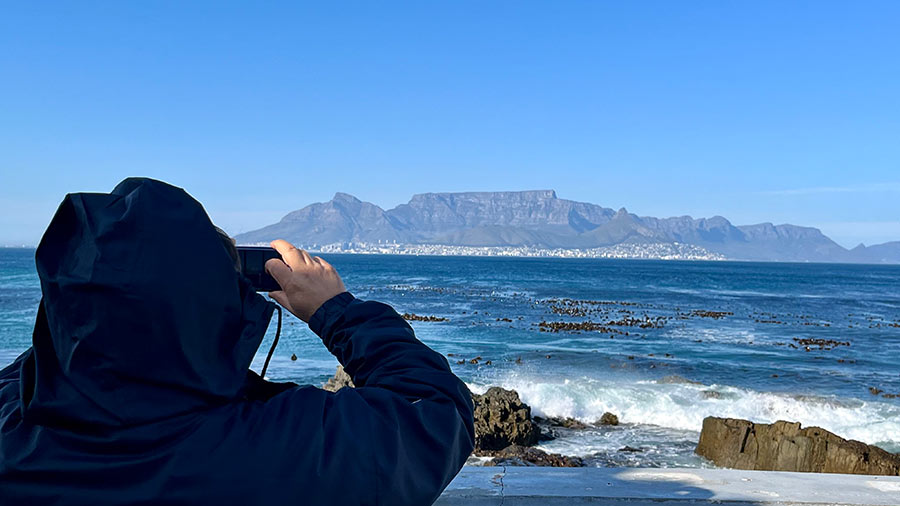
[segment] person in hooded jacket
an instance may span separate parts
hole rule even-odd
[[[283,260],[270,260],[266,267],[283,289],[269,295],[309,325],[352,378],[356,387],[330,392],[309,385],[269,382],[248,369],[275,309],[234,267],[233,258],[200,204],[181,189],[159,181],[133,178],[123,181],[110,193],[67,194],[45,233],[35,254],[42,292],[31,347],[0,372],[0,505],[330,505],[425,505],[433,503],[465,462],[474,445],[473,403],[465,384],[452,373],[445,358],[417,340],[411,327],[389,305],[353,298],[331,265],[281,240],[273,243]]]

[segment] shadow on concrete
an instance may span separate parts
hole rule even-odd
[[[709,480],[695,472],[692,468],[653,469],[641,468],[619,468],[613,470],[608,487],[615,487],[616,491],[607,498],[609,504],[626,503],[630,505],[657,505],[670,502],[680,505],[711,504],[727,501],[728,506],[762,506],[762,503],[740,494],[727,494],[731,497],[723,497],[720,490],[716,490],[707,485]],[[725,485],[722,481],[717,485]]]
[[[644,506],[667,504],[690,506],[726,503],[730,506],[762,506],[783,500],[778,493],[774,495],[771,502],[756,500],[766,491],[757,491],[747,486],[752,480],[737,474],[723,475],[706,470],[686,469],[600,468],[492,467],[468,467],[463,469],[436,503],[443,506],[462,505],[470,506],[489,505],[567,505],[578,504]]]

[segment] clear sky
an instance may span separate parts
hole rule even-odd
[[[432,191],[555,189],[559,196],[653,216],[725,216],[737,225],[767,221],[816,226],[845,246],[900,239],[900,1],[510,1],[434,2],[5,2],[0,9],[0,244],[35,244],[65,192],[108,191],[126,175],[152,176],[182,186],[204,203],[215,221],[234,234],[277,221],[284,213],[344,191],[387,208],[407,201],[411,194]]]

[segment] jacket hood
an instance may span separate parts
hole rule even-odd
[[[44,235],[35,255],[43,296],[34,331],[32,352],[23,363],[21,374],[23,417],[43,425],[130,426],[159,420],[225,403],[242,395],[248,375],[248,367],[261,342],[275,306],[254,291],[248,280],[235,270],[232,259],[202,206],[182,189],[152,179],[132,178],[124,180],[110,193],[79,193],[66,195]]]

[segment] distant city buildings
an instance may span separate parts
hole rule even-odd
[[[524,246],[462,246],[431,244],[416,244],[351,242],[307,246],[311,252],[329,253],[382,254],[413,255],[537,257],[579,258],[651,259],[674,260],[726,260],[725,256],[694,245],[677,243],[621,244],[611,246],[583,249],[547,248]]]

